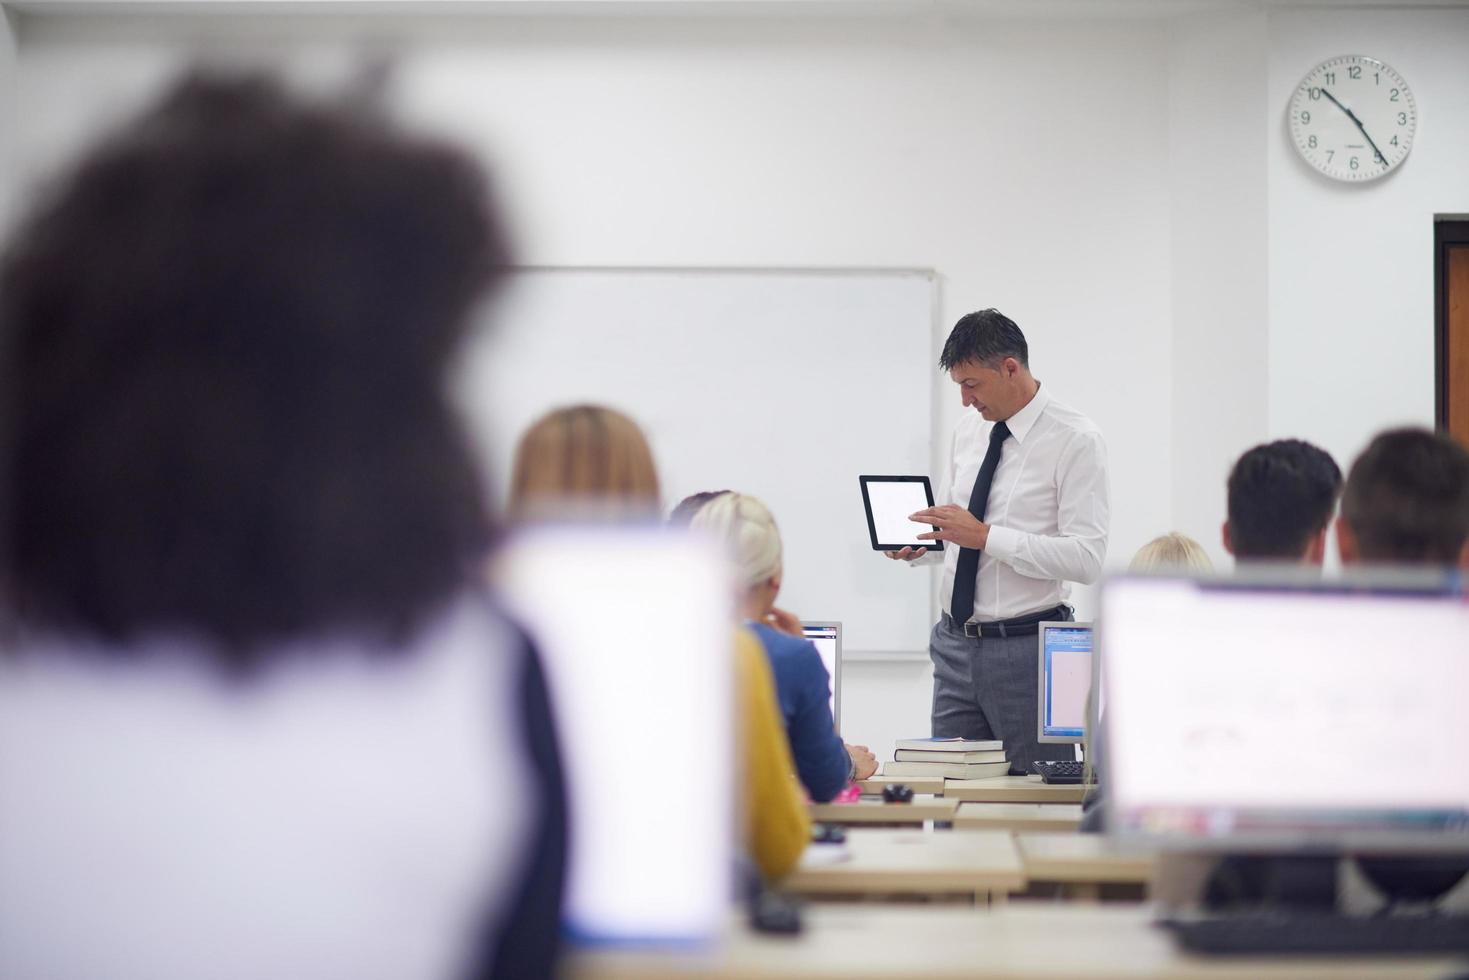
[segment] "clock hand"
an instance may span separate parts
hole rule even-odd
[[[1386,163],[1385,157],[1367,132],[1364,125],[1351,109],[1344,105],[1326,89],[1322,88],[1322,92],[1327,98],[1347,115],[1360,131],[1379,159]]]

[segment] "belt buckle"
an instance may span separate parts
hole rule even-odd
[[[967,622],[962,625],[963,634],[968,638],[972,638],[977,639],[981,636],[978,624]]]
[[[995,624],[997,627],[1001,638],[1008,638],[1006,623],[1003,621],[999,621]]]

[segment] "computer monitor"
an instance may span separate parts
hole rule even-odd
[[[803,635],[815,645],[830,676],[831,690],[831,706],[832,718],[840,731],[840,710],[842,630],[842,624],[838,622],[807,621],[802,623]]]
[[[1469,851],[1469,714],[1462,701],[1469,688],[1469,600],[1452,579],[1390,579],[1381,574],[1333,581],[1294,578],[1209,580],[1117,578],[1103,585],[1098,623],[1098,646],[1107,704],[1103,722],[1107,744],[1108,826],[1113,832],[1182,848],[1267,851]]]
[[[1086,733],[1086,713],[1088,697],[1092,684],[1092,658],[1093,646],[1092,623],[1055,621],[1038,624],[1038,741],[1042,743],[1081,743]]]
[[[734,624],[729,603],[733,591],[724,554],[707,540],[673,530],[586,526],[533,528],[517,532],[502,550],[495,574],[508,607],[535,638],[543,656],[568,787],[571,838],[564,920],[573,938],[594,941],[705,941],[720,934],[727,916],[734,856],[734,784],[727,767],[709,762],[734,758]],[[627,773],[629,766],[677,773],[677,806],[649,805],[659,793]],[[504,746],[504,752],[524,752],[524,746]]]

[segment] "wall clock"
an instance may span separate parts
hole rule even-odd
[[[1382,177],[1399,166],[1410,152],[1417,125],[1417,108],[1411,91],[1397,70],[1379,60],[1361,55],[1346,55],[1326,60],[1311,70],[1293,92],[1289,107],[1289,126],[1296,149],[1310,165],[1332,179],[1351,182],[1366,182]]]

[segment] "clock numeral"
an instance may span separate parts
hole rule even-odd
[[[1357,156],[1351,156],[1349,163],[1349,168],[1354,171],[1359,168],[1359,162]]]
[[[1374,162],[1385,165],[1386,161],[1382,154],[1380,152],[1374,151]]]
[[[1327,150],[1327,162],[1330,163],[1334,157],[1335,150]]]
[[[1374,72],[1374,83],[1380,86],[1380,72]]]
[[[1324,76],[1324,82],[1328,85],[1332,85],[1336,83],[1336,76],[1335,72],[1326,72]]]
[[[1308,147],[1313,149],[1318,146],[1318,138],[1314,135],[1308,136]]]
[[[1318,87],[1309,87],[1308,90],[1309,98],[1314,101],[1321,99],[1321,89]]]
[[[1394,146],[1399,146],[1399,140],[1398,136],[1394,135],[1390,140],[1390,144]]]
[[[1390,96],[1389,101],[1394,102],[1399,102],[1399,89],[1394,88],[1390,90]]]
[[[1311,120],[1311,115],[1309,111],[1301,111],[1299,115],[1300,121],[1302,125],[1308,125]]]
[[[1362,75],[1362,69],[1358,66],[1349,66],[1348,68],[1349,78],[1353,80],[1359,80]]]
[[[1399,127],[1407,124],[1408,118],[1406,112],[1399,112],[1397,115]]]

